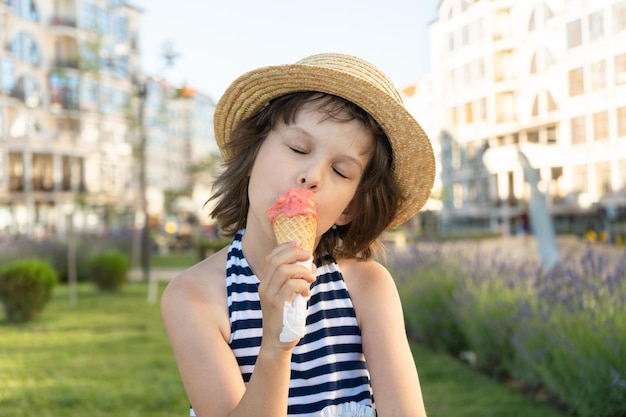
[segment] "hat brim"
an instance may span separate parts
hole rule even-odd
[[[395,227],[407,221],[421,209],[428,199],[434,182],[435,172],[435,160],[433,150],[429,139],[419,124],[403,106],[396,92],[385,91],[368,80],[336,69],[297,64],[259,68],[242,75],[231,84],[218,102],[214,116],[214,124],[216,140],[225,160],[230,159],[225,147],[236,124],[260,111],[263,106],[273,99],[288,94],[296,92],[313,91],[336,95],[354,103],[371,115],[379,124],[389,139],[393,150],[394,162],[394,170],[393,175],[403,193],[404,200],[389,228]],[[391,95],[396,94],[397,100]]]

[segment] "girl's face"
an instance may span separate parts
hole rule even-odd
[[[274,202],[277,197],[289,188],[307,188],[314,192],[318,203],[318,238],[334,224],[341,225],[349,223],[352,219],[348,206],[353,197],[365,169],[370,159],[374,140],[372,132],[368,131],[357,120],[339,121],[329,117],[325,112],[316,109],[310,104],[305,104],[297,113],[294,123],[287,125],[281,122],[270,132],[260,148],[251,172],[248,190],[250,205],[247,228],[257,227],[273,236],[267,214],[267,210]]]

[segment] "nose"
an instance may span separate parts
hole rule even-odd
[[[320,168],[315,166],[311,166],[298,175],[297,182],[299,186],[312,190],[316,190],[319,186],[321,182],[321,177]]]

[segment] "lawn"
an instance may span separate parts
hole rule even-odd
[[[0,314],[0,417],[16,417],[34,415],[41,417],[101,417],[105,416],[136,417],[168,417],[188,415],[188,403],[161,322],[158,305],[146,304],[146,283],[133,283],[125,286],[119,294],[101,294],[90,284],[79,285],[77,306],[69,307],[67,287],[59,286],[42,314],[32,322],[21,326],[8,325]],[[430,351],[419,346],[413,346],[429,417],[527,417],[562,417],[566,416],[545,405],[532,400],[484,376],[477,374],[450,357]]]

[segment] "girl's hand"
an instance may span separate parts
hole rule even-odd
[[[293,348],[299,340],[287,343],[280,342],[279,337],[283,323],[283,307],[286,302],[291,303],[297,293],[306,297],[310,296],[310,286],[315,280],[314,268],[310,270],[306,267],[296,263],[310,260],[311,254],[307,251],[298,248],[294,242],[279,245],[268,255],[259,288],[259,294],[263,316],[263,338],[262,345],[281,350],[288,350]]]

